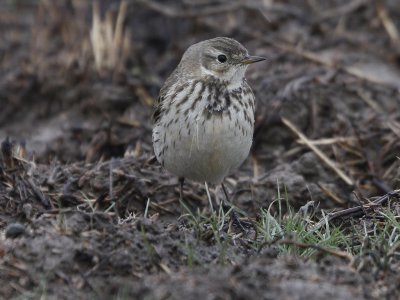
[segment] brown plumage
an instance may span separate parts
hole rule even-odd
[[[244,76],[248,65],[265,59],[261,57],[249,56],[247,50],[238,42],[229,38],[220,37],[201,42],[193,45],[186,50],[179,64],[166,81],[161,90],[154,112],[153,146],[157,159],[167,170],[181,178],[186,178],[200,182],[219,183],[230,173],[240,165],[247,157],[251,146],[254,126],[254,96]]]

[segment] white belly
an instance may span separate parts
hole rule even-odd
[[[232,171],[242,164],[247,157],[252,143],[253,129],[253,123],[245,121],[240,112],[236,116],[232,111],[232,118],[225,114],[213,114],[207,120],[202,113],[196,112],[196,117],[191,116],[185,121],[183,116],[166,128],[161,125],[156,126],[152,136],[154,140],[154,132],[158,133],[155,140],[159,140],[154,146],[157,157],[167,170],[180,177],[202,182],[206,181],[210,183],[219,183]]]

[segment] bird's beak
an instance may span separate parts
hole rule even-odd
[[[266,58],[258,56],[246,56],[242,61],[241,59],[241,63],[246,65],[266,60]]]

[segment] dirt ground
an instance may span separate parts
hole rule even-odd
[[[233,202],[244,214],[243,219],[253,224],[259,222],[262,209],[280,213],[275,202],[282,193],[294,212],[313,200],[316,207],[312,222],[317,223],[324,214],[366,204],[385,194],[393,196],[391,209],[396,218],[400,213],[394,202],[399,199],[400,174],[400,7],[397,0],[257,1],[157,1],[153,0],[113,1],[10,1],[0,2],[0,231],[0,299],[396,299],[400,298],[400,254],[394,250],[391,261],[384,266],[379,263],[379,244],[374,253],[362,253],[350,260],[343,256],[318,249],[310,256],[280,251],[277,241],[263,242],[256,225],[244,234],[227,219],[216,237],[211,224],[193,225],[186,210],[179,202],[178,181],[154,160],[151,142],[151,121],[152,105],[163,82],[176,65],[185,49],[194,42],[218,36],[233,37],[247,47],[252,54],[268,57],[268,62],[251,65],[246,76],[257,98],[256,127],[251,155],[241,168],[225,180]],[[209,215],[207,196],[203,184],[186,182],[184,195],[188,208],[196,214]],[[370,212],[360,208],[359,213],[338,218],[334,225],[349,230],[366,225]],[[220,200],[221,190],[213,187],[213,196]]]

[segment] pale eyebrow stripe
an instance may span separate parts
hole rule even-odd
[[[216,57],[216,56],[208,54],[204,54],[204,56],[208,58],[215,59]]]

